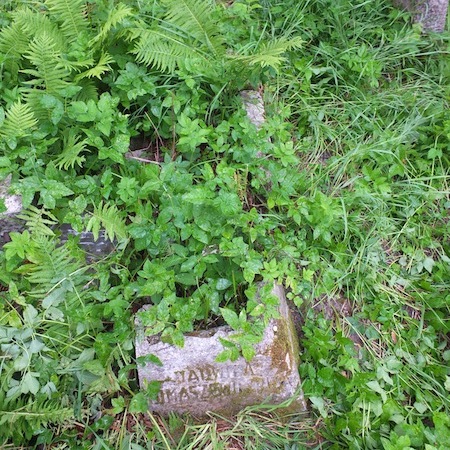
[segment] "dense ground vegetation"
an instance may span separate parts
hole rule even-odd
[[[55,448],[253,448],[450,449],[450,251],[448,218],[450,207],[450,34],[424,36],[408,17],[383,0],[239,0],[234,2],[111,0],[4,0],[0,9],[0,178],[12,174],[12,189],[23,197],[26,230],[10,234],[10,241],[0,251],[0,446]],[[311,421],[282,424],[253,409],[232,422],[215,419],[202,427],[176,416],[167,421],[142,415],[157,386],[140,393],[135,378],[133,315],[143,303],[153,304],[142,320],[165,340],[182,346],[184,333],[220,319],[243,331],[224,351],[221,358],[251,357],[260,326],[273,313],[274,299],[264,293],[261,305],[255,302],[256,281],[282,282],[304,320],[301,334],[303,390],[311,405]],[[112,240],[116,250],[101,258],[86,258],[76,234],[60,245],[60,224]],[[248,121],[238,91],[249,88],[263,90],[267,120],[259,131]]]

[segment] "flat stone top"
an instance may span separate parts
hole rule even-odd
[[[0,196],[4,201],[5,205],[7,209],[4,213],[0,213],[0,217],[3,216],[19,213],[22,209],[22,200],[20,196],[16,195],[8,194],[8,190],[10,186],[11,180],[11,175],[8,175],[4,180],[0,181]]]
[[[157,400],[150,402],[150,410],[166,415],[171,412],[189,413],[196,417],[203,417],[210,411],[229,416],[250,405],[265,403],[278,404],[296,395],[290,411],[305,411],[305,404],[300,391],[300,379],[298,373],[299,352],[297,338],[282,292],[279,287],[273,290],[284,299],[280,301],[281,319],[271,319],[264,332],[263,340],[255,346],[256,356],[249,363],[242,357],[233,362],[217,363],[214,358],[225,349],[218,338],[227,338],[235,332],[227,326],[201,331],[185,337],[185,346],[181,348],[161,342],[158,336],[146,337],[144,327],[137,326],[136,356],[156,355],[162,362],[162,367],[150,363],[137,369],[141,388],[145,388],[146,381],[158,381],[162,384]]]

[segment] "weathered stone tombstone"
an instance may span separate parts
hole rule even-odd
[[[414,21],[422,24],[423,30],[426,32],[430,31],[439,32],[444,31],[446,25],[448,5],[449,1],[447,0],[394,0],[395,5],[404,9],[413,14]]]
[[[185,343],[183,348],[161,342],[159,336],[146,336],[144,326],[136,318],[136,357],[154,355],[162,362],[162,366],[152,363],[137,367],[140,387],[145,390],[146,382],[159,381],[161,386],[157,399],[149,402],[149,409],[165,416],[172,412],[190,414],[197,418],[205,417],[209,411],[230,417],[247,406],[264,403],[279,404],[287,400],[293,399],[285,412],[296,413],[306,412],[306,404],[301,391],[301,384],[298,372],[299,356],[298,340],[282,286],[275,285],[272,292],[279,298],[279,308],[280,318],[270,320],[264,332],[262,341],[256,345],[256,355],[249,363],[241,356],[236,361],[216,362],[215,357],[224,350],[219,338],[229,338],[234,332],[229,326],[222,326],[185,335]]]
[[[0,248],[10,240],[9,233],[14,232],[22,232],[26,227],[26,222],[20,218],[23,208],[22,199],[20,195],[16,195],[8,193],[11,183],[11,175],[0,181],[0,199],[3,200],[6,207],[6,211],[0,213]],[[105,230],[100,230],[99,235],[96,241],[92,232],[83,232],[79,233],[72,229],[70,225],[66,224],[62,224],[58,229],[60,243],[65,243],[70,235],[80,236],[79,245],[86,253],[86,260],[89,263],[107,256],[115,250],[115,243],[109,240]]]

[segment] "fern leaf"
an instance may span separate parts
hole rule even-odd
[[[66,79],[70,73],[61,65],[61,55],[56,49],[56,45],[51,35],[44,33],[37,36],[30,42],[29,49],[24,55],[37,69],[25,69],[21,71],[35,77],[26,83],[40,90],[44,89],[47,93],[52,94],[57,93],[67,85]]]
[[[114,240],[116,236],[120,239],[126,239],[126,227],[125,220],[120,215],[120,213],[116,205],[105,203],[104,205],[102,200],[99,205],[94,207],[94,211],[86,227],[86,231],[92,231],[95,240],[98,240],[101,228],[104,228],[107,236],[110,241]]]
[[[95,77],[101,80],[103,74],[111,70],[110,63],[114,62],[113,58],[107,53],[103,53],[98,61],[97,65],[80,74],[75,77],[75,81],[78,81],[84,78],[91,78]]]
[[[36,234],[47,236],[54,236],[55,234],[49,226],[56,225],[58,221],[55,216],[45,209],[43,208],[37,208],[31,204],[27,209],[22,211],[18,218],[24,220],[28,229],[32,232]]]
[[[225,52],[223,37],[219,33],[219,28],[212,15],[215,2],[208,0],[163,0],[163,4],[168,8],[165,18],[166,22],[178,28],[207,47],[208,51],[211,52],[214,58],[221,57]]]
[[[6,71],[10,72],[14,81],[17,81],[17,77],[20,67],[20,62],[24,53],[28,48],[29,39],[18,24],[14,23],[0,31],[0,53],[5,57],[4,63]]]
[[[32,246],[27,253],[28,262],[17,269],[17,273],[24,275],[29,282],[37,286],[28,294],[33,297],[40,297],[45,293],[52,289],[63,280],[71,278],[74,273],[80,274],[80,261],[76,260],[69,249],[64,246],[56,247],[56,239],[45,235],[33,234],[32,239],[36,245]]]
[[[49,10],[61,23],[60,27],[64,35],[72,42],[76,41],[80,36],[88,31],[88,25],[86,9],[86,2],[83,0],[46,0],[45,4]]]
[[[26,136],[26,135],[30,134],[31,129],[37,125],[37,121],[30,106],[19,101],[12,105],[6,113],[6,117],[0,129],[0,135],[8,139]]]
[[[14,23],[18,25],[23,33],[27,36],[29,41],[36,36],[44,33],[52,37],[53,42],[56,44],[58,51],[64,50],[65,46],[65,39],[56,23],[51,20],[46,14],[38,13],[28,8],[17,10],[13,15]],[[23,53],[27,50],[26,48]]]
[[[0,441],[4,442],[18,437],[22,442],[24,437],[29,441],[37,430],[50,424],[61,424],[73,418],[73,408],[63,406],[54,400],[25,398],[21,397],[7,399],[5,394],[0,391]]]
[[[153,66],[159,70],[169,72],[174,72],[175,68],[184,65],[187,61],[191,62],[196,59],[200,61],[202,66],[207,71],[215,67],[222,59],[225,54],[226,49],[223,38],[220,34],[217,24],[213,17],[214,8],[212,0],[163,0],[163,4],[167,9],[163,17],[159,20],[158,25],[151,29],[146,29],[143,25],[127,32],[131,40],[138,39],[133,52],[137,55],[137,61]]]
[[[98,98],[98,94],[97,87],[93,80],[84,78],[77,84],[82,88],[77,94],[74,99],[81,101],[88,102],[88,100],[92,100],[96,101]]]
[[[300,47],[303,41],[299,38],[288,39],[284,37],[280,37],[269,42],[262,44],[260,49],[258,52],[251,55],[227,55],[228,58],[241,61],[251,66],[255,65],[259,65],[263,68],[267,67],[271,67],[277,70],[285,59],[283,55],[289,50]]]
[[[64,168],[65,171],[69,168],[73,168],[76,163],[80,167],[82,167],[82,164],[85,160],[85,156],[79,154],[86,151],[86,147],[87,141],[85,140],[79,141],[80,137],[75,134],[75,131],[71,130],[70,129],[64,140],[64,145],[63,150],[60,155],[56,159],[56,165],[59,169]]]
[[[167,35],[155,30],[146,30],[141,36],[133,51],[136,55],[137,61],[149,66],[152,66],[161,71],[173,73],[183,60],[192,57],[193,52],[184,43],[173,38],[168,38]]]
[[[19,24],[13,22],[13,24],[0,31],[0,50],[3,55],[10,58],[14,57],[21,58],[23,53],[27,50],[29,40],[27,36],[22,29]]]
[[[102,43],[106,38],[111,29],[115,27],[119,24],[126,18],[131,16],[134,14],[132,9],[122,3],[118,3],[109,13],[107,19],[101,27],[94,39],[91,40],[90,44],[91,46],[96,43]]]

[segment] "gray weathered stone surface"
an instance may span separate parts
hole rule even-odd
[[[10,175],[0,182],[0,198],[3,199],[7,211],[0,213],[0,246],[7,242],[8,238],[7,236],[10,231],[21,231],[24,226],[23,222],[16,218],[16,215],[19,214],[22,209],[22,200],[20,196],[11,194],[8,192],[11,184],[11,175]]]
[[[150,410],[166,415],[172,412],[189,413],[198,418],[203,417],[210,411],[229,416],[250,405],[255,405],[265,402],[278,404],[296,395],[295,399],[289,408],[289,412],[302,412],[307,409],[300,388],[301,383],[298,372],[299,352],[297,336],[287,305],[283,287],[275,286],[273,292],[280,300],[280,319],[272,319],[264,332],[263,341],[256,346],[256,356],[248,363],[242,356],[235,362],[216,363],[215,358],[224,349],[218,338],[226,338],[235,332],[228,327],[224,326],[198,332],[185,336],[185,346],[181,348],[161,342],[158,336],[145,337],[145,328],[137,323],[136,356],[156,355],[164,363],[162,367],[151,363],[137,368],[141,388],[145,388],[145,381],[161,381],[161,388],[157,401],[150,401]]]
[[[86,259],[89,264],[114,252],[116,248],[116,243],[112,242],[108,237],[105,230],[100,230],[96,241],[92,232],[76,232],[69,224],[63,224],[58,228],[61,233],[60,238],[60,242],[64,244],[71,235],[76,236],[80,236],[79,245],[86,253]]]
[[[4,200],[7,210],[0,214],[0,248],[10,240],[9,233],[14,232],[22,232],[26,226],[25,222],[17,217],[21,213],[23,208],[21,196],[10,194],[9,189],[11,181],[10,175],[0,182],[0,198]],[[80,235],[79,245],[86,253],[86,260],[90,263],[112,253],[115,249],[115,243],[111,242],[106,235],[105,230],[100,230],[99,235],[96,241],[92,232],[83,232],[79,233],[72,229],[70,225],[63,224],[59,227],[61,243],[65,243],[70,235]]]
[[[413,14],[415,22],[421,23],[424,31],[429,31],[440,32],[444,31],[446,23],[448,6],[449,0],[394,0],[394,4],[405,9]]]
[[[250,121],[254,124],[257,129],[261,128],[265,121],[265,111],[263,99],[262,95],[259,91],[251,90],[245,90],[240,93],[242,100],[244,108]]]

